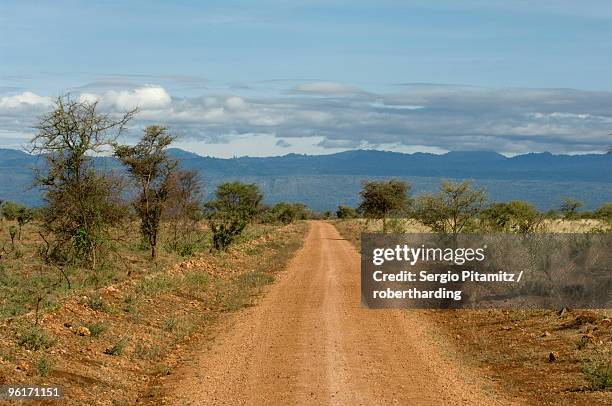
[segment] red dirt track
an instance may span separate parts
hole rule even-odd
[[[482,389],[484,380],[475,373],[446,359],[438,341],[432,339],[435,333],[423,312],[400,310],[369,310],[360,306],[360,258],[355,249],[343,239],[332,225],[324,222],[312,222],[303,247],[257,305],[239,312],[225,323],[211,347],[199,350],[188,365],[173,372],[163,389],[165,404],[184,405],[271,405],[303,404],[338,405],[368,405],[387,404],[410,405],[478,405],[513,404],[496,393]]]

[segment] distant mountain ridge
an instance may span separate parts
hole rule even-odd
[[[492,200],[508,200],[512,198],[530,200],[543,209],[557,207],[562,197],[568,195],[585,201],[588,207],[593,208],[606,201],[612,201],[612,155],[599,154],[577,155],[554,155],[550,153],[533,153],[511,157],[488,151],[456,151],[440,155],[425,153],[408,154],[373,150],[355,150],[326,155],[309,155],[291,154],[274,157],[243,157],[227,159],[202,156],[178,149],[171,149],[170,154],[180,161],[183,168],[197,171],[201,174],[209,194],[213,190],[212,186],[227,180],[242,180],[260,184],[270,203],[282,200],[302,201],[317,209],[332,209],[339,204],[357,204],[360,181],[364,179],[399,177],[413,183],[415,193],[434,190],[442,178],[457,179],[474,179],[476,183],[488,189]],[[41,205],[40,191],[30,188],[32,177],[32,167],[37,165],[39,158],[18,150],[0,149],[0,199],[16,200],[31,205]],[[95,164],[105,168],[121,168],[114,158],[98,157]]]
[[[479,151],[451,152],[441,155],[422,153],[409,154],[371,150],[354,150],[327,155],[305,155],[291,154],[283,156],[262,158],[246,157],[224,159],[180,154],[184,166],[232,176],[237,176],[320,175],[404,176],[433,176],[470,178],[477,179],[515,179],[570,180],[612,182],[612,175],[605,172],[611,170],[612,156],[601,154],[577,155],[555,155],[548,153],[533,153],[509,158],[494,152]],[[173,149],[171,153],[175,154],[177,150]]]

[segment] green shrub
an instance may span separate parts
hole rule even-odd
[[[507,203],[493,203],[481,213],[480,217],[482,224],[486,230],[490,230],[496,232],[507,232],[530,233],[540,231],[543,224],[544,216],[530,203],[518,200],[514,200]]]
[[[339,204],[337,212],[336,210],[336,215],[338,219],[350,219],[358,217],[358,214],[356,210],[352,207],[344,205],[340,205]]]
[[[174,244],[170,249],[175,252],[182,257],[189,257],[194,255],[198,251],[199,245],[197,242],[191,241],[181,241],[183,242],[178,242]]]
[[[258,186],[254,184],[246,184],[238,182],[232,182],[219,185],[215,193],[216,199],[207,202],[205,206],[206,214],[210,228],[212,232],[212,241],[213,247],[217,250],[225,251],[243,231],[248,224],[252,221],[259,210],[260,204],[263,198]]]
[[[51,361],[44,356],[42,356],[39,360],[37,366],[37,370],[39,375],[43,377],[47,377],[51,372],[53,368],[53,365]]]
[[[7,220],[11,221],[16,220],[21,210],[27,210],[27,208],[21,204],[9,201],[4,201],[0,206],[0,214]]]
[[[594,212],[594,217],[601,220],[605,222],[612,223],[612,202],[609,202],[604,204]]]
[[[612,390],[612,361],[608,360],[600,360],[588,363],[583,366],[583,372],[589,384],[589,388],[593,390]]]
[[[303,220],[308,218],[309,213],[306,205],[299,203],[295,203],[279,202],[267,211],[267,212],[262,219],[264,223],[274,223],[289,224],[299,220]]]

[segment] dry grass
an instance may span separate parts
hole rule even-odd
[[[545,310],[490,310],[431,310],[423,312],[434,322],[443,340],[454,342],[456,351],[448,355],[482,370],[492,380],[504,386],[508,392],[526,399],[528,404],[549,405],[579,405],[612,404],[612,393],[610,389],[612,350],[612,309],[592,311],[571,310],[559,315],[557,311]],[[603,225],[599,222],[592,220],[560,221],[548,221],[547,232],[588,232]],[[359,248],[361,232],[373,229],[363,220],[334,221],[341,235]],[[558,355],[556,362],[548,362],[551,351]],[[406,227],[406,232],[419,232],[418,226]]]
[[[250,304],[263,285],[274,280],[274,274],[281,269],[301,244],[306,228],[304,223],[282,227],[263,225],[250,226],[234,247],[224,253],[209,253],[206,247],[187,260],[172,252],[161,250],[157,265],[148,261],[146,252],[139,248],[137,242],[124,245],[119,249],[124,260],[110,271],[114,275],[98,287],[73,273],[75,288],[71,290],[62,287],[48,294],[55,304],[43,306],[38,327],[34,328],[33,303],[26,297],[28,282],[37,277],[37,259],[34,255],[36,240],[34,227],[26,231],[22,244],[26,255],[20,258],[3,258],[4,269],[0,283],[3,310],[0,317],[0,383],[54,383],[64,386],[68,404],[136,404],[138,396],[154,394],[158,377],[168,374],[182,361],[189,346],[209,338],[212,324],[227,312]]]

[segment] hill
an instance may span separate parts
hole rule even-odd
[[[171,154],[180,161],[183,168],[198,171],[202,176],[209,194],[217,183],[232,180],[259,183],[269,203],[285,200],[303,202],[318,210],[332,210],[339,204],[356,205],[362,179],[403,178],[411,183],[415,194],[434,190],[442,179],[474,179],[477,184],[487,189],[492,200],[522,199],[531,201],[542,209],[556,208],[565,195],[585,201],[587,208],[593,208],[612,200],[612,155],[597,154],[581,155],[555,155],[548,153],[533,153],[510,157],[487,151],[450,152],[442,155],[423,153],[408,154],[373,150],[356,150],[327,155],[306,155],[292,154],[276,157],[245,157],[226,159],[202,156],[178,149],[171,149]],[[17,150],[0,149],[0,199],[14,200],[30,205],[40,205],[42,201],[38,190],[31,188],[32,170],[37,164],[38,158]],[[97,165],[106,168],[119,168],[118,162],[111,158],[96,158]]]

